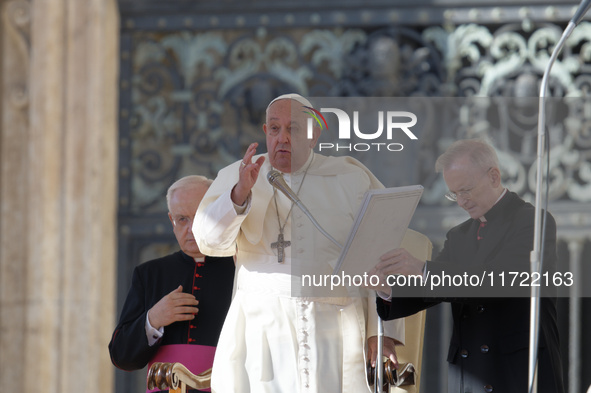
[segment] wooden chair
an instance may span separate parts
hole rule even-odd
[[[148,372],[147,379],[147,385],[149,390],[154,389],[167,390],[174,393],[186,393],[187,388],[198,389],[200,390],[210,388],[211,374],[211,368],[198,375],[193,374],[184,366],[180,363],[168,363],[155,362],[151,366]]]
[[[405,345],[397,347],[397,354],[399,363],[413,363],[417,377],[414,385],[397,387],[392,387],[389,393],[418,393],[420,386],[420,380],[422,361],[423,344],[426,315],[426,310],[405,318]],[[427,236],[413,230],[408,229],[406,233],[401,245],[401,247],[406,249],[410,254],[419,259],[424,260],[430,260],[432,253],[432,244]]]

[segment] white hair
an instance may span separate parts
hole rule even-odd
[[[166,196],[168,210],[170,211],[170,201],[174,192],[180,189],[191,189],[200,187],[204,187],[208,188],[212,184],[212,180],[200,175],[190,175],[182,178],[176,181],[168,188]]]
[[[448,169],[459,157],[468,157],[474,165],[485,170],[492,167],[499,168],[499,163],[497,155],[493,147],[483,140],[477,139],[466,139],[457,141],[452,144],[448,148],[437,160],[435,166],[436,172],[442,172]]]

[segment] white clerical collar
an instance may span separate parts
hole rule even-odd
[[[197,257],[193,258],[196,263],[201,263],[205,261],[205,256],[200,256],[202,257]]]

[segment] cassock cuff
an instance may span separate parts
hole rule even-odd
[[[390,293],[386,293],[381,291],[376,291],[377,296],[386,301],[391,301],[392,297],[392,288],[390,288]]]
[[[149,346],[153,346],[154,345],[160,340],[163,335],[164,331],[163,327],[156,329],[152,327],[149,321],[148,314],[150,312],[147,312],[146,315],[145,329],[148,341]]]

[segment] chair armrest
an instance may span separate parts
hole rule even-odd
[[[147,377],[147,385],[149,390],[157,388],[161,390],[167,389],[179,392],[185,392],[187,387],[194,389],[205,389],[210,387],[211,375],[211,368],[197,375],[189,371],[185,366],[180,363],[168,363],[154,362],[149,370]]]

